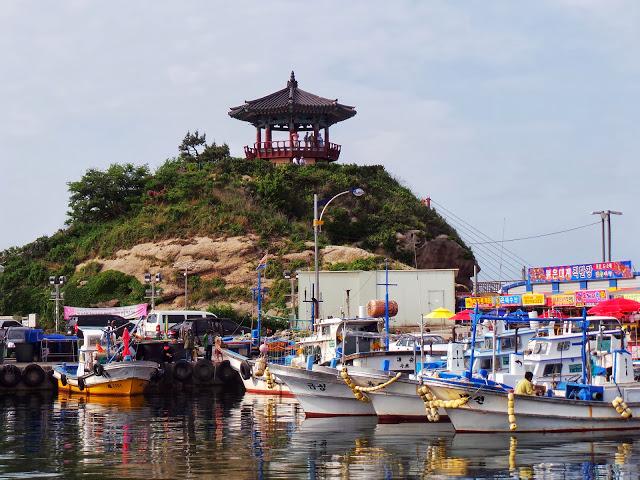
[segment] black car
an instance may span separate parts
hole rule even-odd
[[[135,326],[129,320],[117,315],[77,315],[69,318],[66,329],[67,335],[76,335],[80,338],[83,338],[82,331],[83,328],[90,328],[105,329],[112,324],[116,330],[116,336],[120,337],[122,334],[125,327],[131,332]]]
[[[206,317],[187,318],[185,322],[172,326],[168,332],[169,337],[174,338],[179,338],[181,330],[184,324],[188,323],[194,334],[196,341],[202,344],[203,338],[207,331],[218,332],[221,328],[214,324],[217,322],[221,323],[222,336],[244,335],[252,330],[248,327],[242,326],[229,319],[221,318],[213,318],[208,316]]]

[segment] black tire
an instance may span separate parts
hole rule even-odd
[[[77,383],[78,383],[78,387],[80,391],[84,391],[84,390],[86,386],[84,378],[80,377],[79,376]]]
[[[250,379],[252,376],[252,367],[250,363],[246,360],[243,360],[240,365],[240,374],[243,379],[246,380]]]
[[[193,374],[195,379],[201,382],[208,382],[212,380],[215,372],[215,368],[210,360],[202,359],[197,362],[193,368]]]
[[[162,369],[157,369],[151,374],[150,378],[150,382],[153,383],[159,383],[162,379],[164,375],[165,371]]]
[[[30,387],[36,387],[42,384],[46,377],[45,371],[43,369],[40,365],[34,364],[33,363],[26,366],[22,373],[22,379],[24,384]]]
[[[97,376],[102,376],[104,373],[104,367],[103,365],[99,363],[95,363],[93,366],[93,373]]]
[[[0,384],[5,387],[9,388],[14,387],[19,383],[22,377],[21,371],[17,366],[13,365],[5,365],[0,371]]]
[[[184,382],[190,379],[193,373],[193,368],[191,363],[185,360],[180,360],[175,363],[174,367],[173,372],[174,377],[179,381]]]
[[[60,382],[63,386],[67,386],[68,382],[67,380],[67,376],[65,374],[61,374],[60,381]]]
[[[216,368],[216,375],[217,379],[221,381],[222,383],[227,384],[233,381],[235,377],[236,373],[234,369],[231,366],[227,359],[219,364]]]

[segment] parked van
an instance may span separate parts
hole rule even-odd
[[[152,310],[142,323],[142,330],[145,337],[153,337],[157,334],[159,325],[159,330],[163,335],[173,326],[182,323],[188,319],[199,318],[209,318],[213,319],[218,317],[212,313],[204,311],[188,310]]]

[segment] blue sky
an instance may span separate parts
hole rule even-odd
[[[251,2],[5,1],[0,8],[0,103],[3,113],[0,117],[0,202],[0,248],[23,244],[63,226],[67,200],[66,182],[79,178],[86,169],[116,162],[148,163],[153,168],[172,155],[187,130],[199,129],[218,142],[228,142],[236,156],[255,137],[252,127],[227,117],[227,108],[283,87],[293,68],[301,88],[357,107],[358,115],[332,129],[332,141],[343,144],[342,162],[383,165],[418,195],[430,197],[493,238],[511,238],[555,231],[596,221],[589,213],[601,209],[622,210],[625,215],[614,218],[614,259],[639,259],[636,238],[640,237],[635,189],[640,172],[637,111],[640,104],[640,2],[630,1],[458,1]],[[599,230],[596,226],[563,235],[507,244],[515,254],[533,265],[569,264],[600,260]],[[514,277],[515,259],[501,275]]]

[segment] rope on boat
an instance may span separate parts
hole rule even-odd
[[[632,411],[620,396],[617,396],[612,402],[613,406],[616,410],[624,419],[629,419],[632,415]]]
[[[275,388],[275,382],[276,384],[274,377],[271,373],[268,366],[266,366],[264,371],[264,375],[267,386],[268,389],[272,389]]]
[[[395,376],[386,382],[372,387],[367,387],[355,386],[355,389],[358,391],[367,393],[374,392],[381,390],[392,384],[400,378],[402,374],[399,371]]]
[[[369,402],[369,398],[363,393],[359,390],[357,385],[353,381],[349,375],[346,367],[343,367],[340,374],[341,377],[344,381],[346,385],[350,388],[353,393],[354,397],[358,400],[364,402]]]
[[[469,397],[467,396],[452,400],[443,400],[437,399],[427,386],[423,385],[417,389],[417,393],[421,398],[425,405],[426,415],[429,422],[438,422],[440,418],[438,408],[452,409],[459,408],[468,403]]]
[[[513,392],[509,392],[508,394],[507,409],[510,431],[515,431],[517,428],[515,413],[515,396]]]

